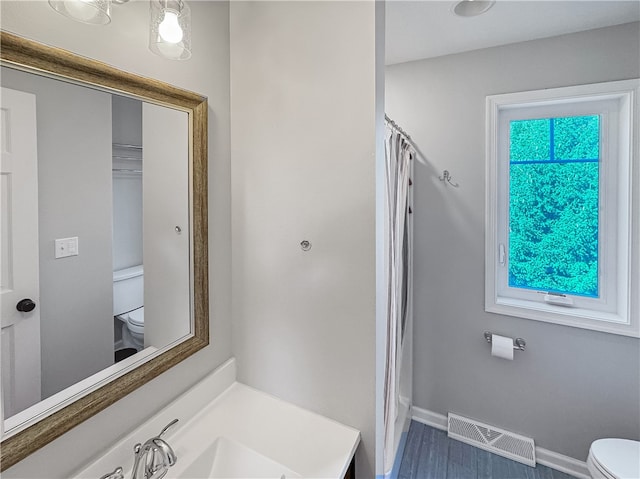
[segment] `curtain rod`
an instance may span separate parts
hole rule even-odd
[[[414,155],[418,162],[427,165],[427,161],[423,154],[416,145],[412,139],[410,135],[407,134],[405,130],[401,127],[385,113],[385,121],[387,125],[393,129],[401,134],[409,143],[414,151]]]
[[[393,120],[387,115],[385,113],[385,120],[391,127],[395,129],[407,138],[407,139],[411,140],[411,138],[406,131],[402,128]]]

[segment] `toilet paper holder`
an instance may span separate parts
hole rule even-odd
[[[516,350],[524,351],[525,349],[526,343],[524,339],[522,338],[516,338],[514,341],[513,349]],[[487,331],[484,332],[484,337],[487,342],[490,343],[492,342],[492,333]]]

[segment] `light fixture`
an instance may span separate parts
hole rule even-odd
[[[179,60],[185,60],[191,58],[191,18],[190,9],[184,0],[149,0],[150,6],[149,49],[154,53],[168,59]],[[60,14],[77,21],[90,24],[105,25],[111,22],[111,4],[123,4],[130,0],[49,0],[50,6]]]
[[[59,13],[72,19],[81,22],[90,24],[105,25],[111,22],[111,0],[49,0],[50,6]]]
[[[482,14],[488,11],[494,4],[496,0],[462,0],[457,3],[453,6],[452,10],[456,15],[464,17],[468,17],[477,16]]]
[[[150,15],[151,15],[149,35],[149,47],[152,52],[169,59],[180,60],[185,60],[191,57],[191,23],[190,10],[187,4],[182,0],[150,0]]]

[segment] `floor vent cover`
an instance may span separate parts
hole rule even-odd
[[[533,439],[518,435],[477,421],[453,414],[448,413],[448,436],[458,440],[488,451],[531,466],[535,466],[536,462],[535,457],[535,447]]]

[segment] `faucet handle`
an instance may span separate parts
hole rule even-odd
[[[161,438],[167,431],[168,430],[180,420],[176,418],[177,419],[172,420],[167,426],[165,426],[157,437],[157,438]]]
[[[154,455],[155,457],[155,453],[161,451],[162,462],[166,466],[170,467],[174,465],[177,461],[177,457],[173,449],[162,439],[158,437],[152,440],[155,447],[153,449]]]
[[[99,479],[125,479],[123,472],[123,468],[121,467],[117,467],[113,472],[106,474]]]

